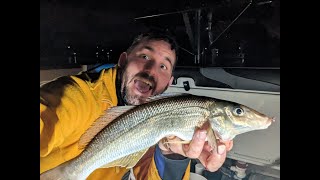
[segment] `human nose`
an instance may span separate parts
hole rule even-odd
[[[144,69],[148,72],[149,72],[150,75],[155,76],[156,76],[157,72],[156,63],[154,60],[151,60],[147,61],[147,62],[144,67]]]

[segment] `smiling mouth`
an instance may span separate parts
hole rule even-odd
[[[134,82],[134,84],[137,90],[142,93],[146,93],[153,89],[153,83],[147,80],[143,79],[135,79]]]

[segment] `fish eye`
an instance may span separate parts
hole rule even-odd
[[[238,116],[240,116],[244,115],[244,110],[242,108],[238,107],[234,109],[233,113]]]

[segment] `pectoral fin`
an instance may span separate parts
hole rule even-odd
[[[209,125],[207,129],[207,137],[208,143],[212,148],[213,150],[218,151],[217,146],[217,142],[215,134],[210,124]]]
[[[106,168],[119,166],[122,167],[126,167],[128,169],[134,167],[142,157],[147,151],[149,148],[143,150],[129,155],[114,161],[103,166],[100,168]]]

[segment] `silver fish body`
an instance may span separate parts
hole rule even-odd
[[[213,129],[222,140],[231,139],[238,134],[254,130],[267,128],[271,123],[271,119],[266,116],[247,107],[235,103],[202,96],[188,95],[182,95],[165,98],[153,101],[137,106],[122,114],[100,131],[90,142],[85,149],[80,155],[61,166],[60,170],[65,177],[60,177],[63,179],[84,179],[90,175],[94,170],[104,165],[131,154],[145,149],[154,145],[165,136],[174,135],[179,137],[184,140],[191,140],[196,127],[200,127],[207,121],[209,121]]]

